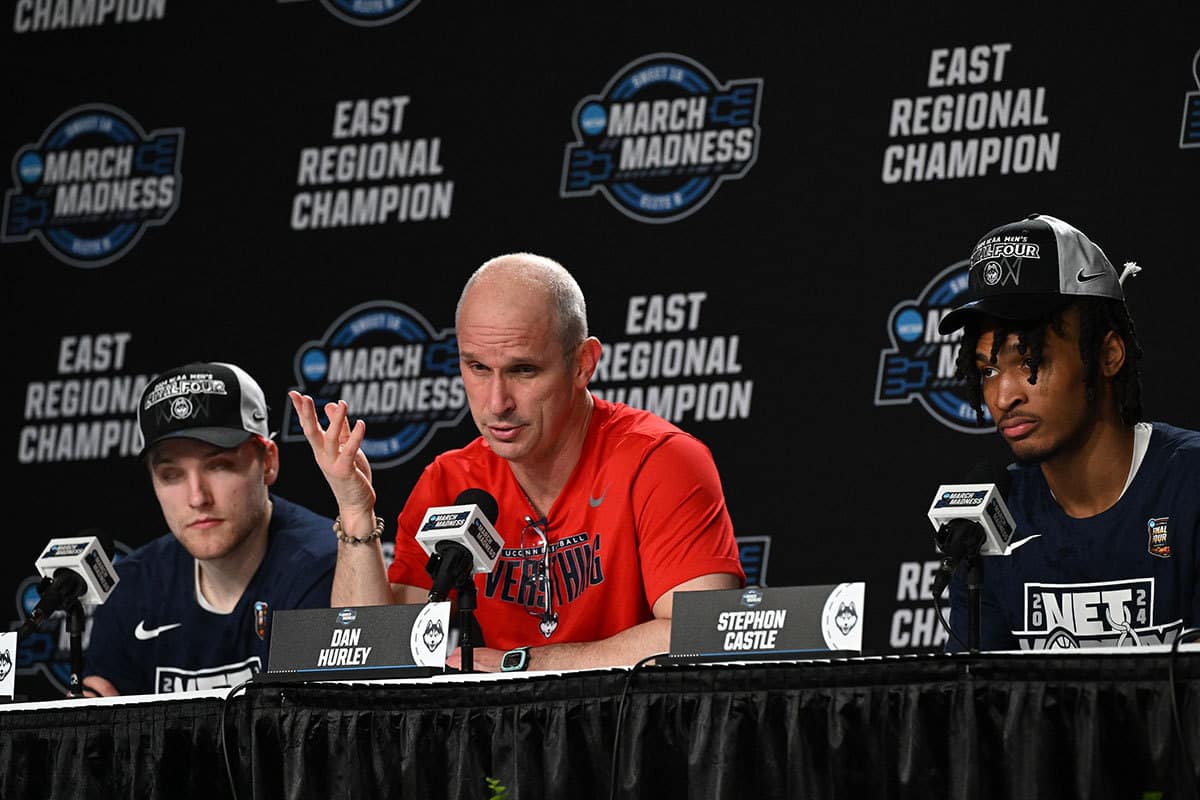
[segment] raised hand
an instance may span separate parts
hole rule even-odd
[[[351,427],[348,420],[348,408],[345,401],[326,404],[325,409],[329,422],[327,430],[321,428],[312,397],[290,390],[289,395],[305,436],[313,452],[315,460],[333,491],[344,523],[348,528],[352,521],[364,515],[372,527],[376,494],[373,486],[369,461],[361,449],[366,427],[364,421],[359,420]]]

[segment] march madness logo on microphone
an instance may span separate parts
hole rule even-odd
[[[723,181],[745,177],[756,160],[760,135],[758,122],[763,86],[762,78],[732,80],[723,84],[704,66],[684,55],[657,53],[637,59],[619,70],[600,94],[585,96],[577,105],[572,120],[576,140],[566,146],[560,194],[564,198],[586,197],[600,192],[620,211],[635,220],[652,223],[670,223],[694,213],[711,198]]]
[[[164,225],[178,208],[182,181],[181,164],[184,130],[180,128],[159,129],[147,134],[137,121],[119,108],[102,104],[89,104],[68,110],[45,130],[39,142],[21,147],[12,159],[15,188],[7,191],[0,226],[0,243],[20,242],[38,238],[52,255],[65,263],[84,268],[100,267],[119,259],[131,250],[148,227]]]
[[[941,318],[957,305],[968,286],[969,261],[964,260],[945,268],[926,285],[916,300],[904,300],[894,306],[889,316],[887,328],[891,346],[880,353],[874,402],[876,406],[911,404],[915,398],[933,418],[949,428],[966,433],[989,433],[996,430],[985,406],[982,410],[982,427],[977,423],[975,410],[971,407],[962,382],[955,377],[957,355],[963,333],[960,329],[948,335],[939,334],[937,328]]]
[[[457,426],[468,410],[459,368],[457,342],[453,329],[436,332],[422,315],[399,302],[373,301],[351,308],[331,325],[320,340],[306,343],[295,356],[295,369],[300,385],[294,388],[313,397],[323,425],[328,423],[323,411],[325,403],[346,400],[351,418],[367,422],[367,435],[361,446],[375,470],[400,465],[421,451],[439,428]],[[304,436],[290,403],[284,405],[283,441],[304,441]]]

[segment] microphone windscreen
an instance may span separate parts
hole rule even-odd
[[[495,498],[484,490],[477,488],[469,488],[460,493],[456,499],[453,505],[468,505],[472,504],[478,506],[489,521],[494,525],[498,516],[498,504]]]

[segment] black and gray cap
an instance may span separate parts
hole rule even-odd
[[[1008,320],[1019,321],[1043,318],[1078,297],[1098,297],[1124,300],[1121,277],[1099,246],[1070,224],[1046,214],[1033,214],[1025,219],[997,227],[985,235],[976,245],[971,255],[967,289],[962,303],[944,317],[938,326],[939,334],[948,334],[962,327],[970,314],[982,314]]]
[[[192,438],[224,448],[236,447],[253,436],[269,438],[267,408],[263,391],[256,381],[241,368],[229,363],[194,362],[157,374],[146,386],[141,396],[137,411],[142,454],[159,441],[171,438]]]

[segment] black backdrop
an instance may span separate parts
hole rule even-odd
[[[1143,372],[1148,417],[1199,428],[1197,360],[1185,327],[1194,313],[1200,122],[1197,106],[1200,13],[1190,10],[1105,14],[1047,7],[873,12],[776,4],[612,3],[457,4],[434,0],[374,4],[339,0],[205,4],[152,0],[81,3],[22,0],[10,5],[0,48],[7,112],[0,130],[0,153],[9,158],[0,259],[9,283],[11,514],[0,581],[14,626],[35,601],[32,564],[46,540],[101,526],[130,548],[166,531],[141,466],[131,454],[132,396],[153,371],[192,359],[236,361],[261,380],[282,437],[281,493],[332,515],[332,498],[286,413],[288,388],[338,396],[336,350],[415,345],[420,356],[392,375],[367,375],[353,388],[364,407],[395,388],[433,388],[430,402],[370,415],[381,514],[392,520],[424,463],[473,435],[460,403],[442,403],[453,363],[453,306],[465,275],[489,256],[524,249],[555,257],[576,273],[588,297],[592,329],[613,354],[659,350],[658,372],[630,373],[611,361],[594,388],[656,406],[713,448],[751,577],[769,586],[866,580],[866,647],[871,653],[931,649],[942,641],[921,581],[934,555],[925,511],[938,483],[955,481],[980,458],[1006,456],[994,433],[969,432],[954,391],[936,372],[954,344],[922,338],[923,319],[952,303],[961,264],[982,232],[1035,211],[1060,216],[1087,231],[1117,264],[1134,259],[1145,269],[1128,290],[1146,355]],[[583,184],[625,146],[672,147],[669,138],[740,129],[744,148],[717,165],[657,167],[648,154],[640,172]],[[406,142],[405,174],[301,185],[305,150]],[[52,627],[21,644],[18,692],[40,697],[63,686],[66,637]],[[371,188],[405,207],[369,224],[314,225],[306,195],[368,199]],[[708,114],[676,122],[687,131],[642,130],[621,103],[703,97]],[[96,183],[128,184],[154,175],[159,193],[123,216],[104,209]],[[356,129],[353,101],[400,97]],[[692,347],[701,374],[672,374],[672,355]],[[639,192],[678,206],[666,214],[638,209]],[[613,139],[592,134],[597,108]],[[92,175],[87,150],[102,155]]]

